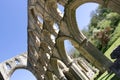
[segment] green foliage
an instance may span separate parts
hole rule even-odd
[[[120,31],[119,33],[120,29],[120,15],[116,13],[111,11],[111,10],[104,8],[100,6],[99,6],[94,15],[92,15],[92,18],[88,28],[89,29],[87,35],[88,33],[89,39],[98,49],[104,53],[115,41],[119,36],[120,38]],[[105,29],[108,28],[110,29]]]
[[[110,13],[106,16],[106,19],[112,21],[111,26],[112,27],[116,26],[115,27],[119,24],[120,19],[120,15],[118,13],[112,12]]]
[[[88,29],[87,28],[83,28],[82,31],[82,32],[88,39]]]
[[[118,13],[112,12],[108,14],[107,13],[106,19],[111,20],[119,19],[120,17],[120,15]]]
[[[104,19],[98,23],[97,27],[100,29],[105,29],[105,28],[110,26],[111,22],[111,20],[108,20]]]
[[[120,22],[114,31],[111,35],[111,39],[110,40],[107,47],[109,48],[120,36]]]
[[[88,39],[90,41],[101,51],[104,53],[120,36],[120,15],[114,12],[113,12],[110,10],[106,8],[104,8],[101,6],[100,5],[96,11],[92,11],[91,16],[91,18],[92,16],[91,21],[89,25],[87,30],[86,28],[82,30],[83,33]],[[76,57],[79,56],[79,55],[76,51],[75,54],[72,56]]]
[[[75,53],[71,56],[74,58],[76,58],[80,56],[80,55],[79,51],[75,49],[74,52]]]
[[[92,19],[91,20],[91,24],[89,25],[93,26],[97,26],[97,24],[99,21],[98,17],[96,16],[98,15],[94,15]]]

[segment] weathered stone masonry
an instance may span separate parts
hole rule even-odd
[[[88,2],[94,2],[100,4],[117,12],[120,13],[120,0],[28,0],[28,48],[28,52],[15,57],[4,62],[0,64],[0,79],[7,80],[9,80],[11,75],[16,69],[20,68],[24,68],[29,70],[34,74],[37,79],[38,80],[57,80],[55,79],[64,80],[71,80],[69,79],[76,80],[89,80],[94,79],[94,75],[98,73],[100,71],[102,73],[107,70],[109,70],[110,65],[111,66],[112,62],[108,59],[97,49],[96,49],[78,29],[78,24],[77,26],[75,14],[77,8],[81,5]],[[76,59],[78,60],[73,59],[66,53],[64,43],[65,40],[69,40],[75,48],[79,50],[79,51],[85,59],[80,58],[80,60]],[[59,10],[58,5],[62,5],[64,8],[64,14]],[[90,66],[86,60],[87,60],[97,68],[90,67]],[[88,73],[93,73],[92,75]],[[94,72],[97,71],[99,71],[98,72]]]

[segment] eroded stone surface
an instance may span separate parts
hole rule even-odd
[[[37,80],[54,80],[57,78],[61,80],[70,80],[68,79],[77,80],[90,80],[95,78],[93,76],[99,73],[99,70],[102,74],[105,70],[109,70],[110,65],[111,67],[112,62],[106,58],[103,54],[94,47],[87,39],[78,29],[78,27],[76,23],[75,14],[76,9],[81,5],[87,2],[95,2],[111,9],[116,12],[120,13],[120,0],[28,0],[28,56],[27,53],[15,57],[0,64],[0,80],[3,76],[4,80],[9,80],[10,77],[16,68],[25,68],[29,70],[36,76]],[[69,40],[76,49],[78,49],[83,56],[85,58],[76,59],[79,61],[76,61],[69,56],[68,55],[65,50],[64,42],[65,40]],[[64,13],[59,11],[58,5],[60,5],[64,7]],[[88,61],[96,67],[91,66],[87,61]]]

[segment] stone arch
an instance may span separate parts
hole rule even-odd
[[[120,13],[119,8],[119,4],[115,3],[118,2],[120,2],[120,0],[78,0],[28,0],[29,5],[28,3],[29,12],[28,10],[29,17],[28,28],[32,30],[28,30],[28,38],[29,36],[28,43],[28,63],[27,61],[27,57],[25,55],[21,55],[16,58],[16,57],[9,60],[0,64],[0,66],[2,69],[0,71],[0,77],[2,73],[4,79],[6,80],[10,79],[9,78],[16,69],[19,69],[24,68],[29,70],[37,76],[38,80],[42,80],[44,78],[44,74],[47,69],[45,68],[50,68],[49,64],[46,64],[44,60],[46,58],[43,58],[42,63],[46,65],[47,67],[43,66],[42,67],[40,62],[37,62],[41,60],[40,56],[42,51],[39,51],[39,46],[40,48],[40,40],[47,43],[51,44],[51,45],[54,50],[55,47],[56,51],[55,53],[54,51],[55,55],[57,51],[58,50],[60,57],[60,58],[67,66],[72,71],[71,73],[75,76],[77,80],[83,79],[84,80],[88,80],[85,75],[81,73],[77,65],[74,64],[72,59],[66,54],[64,46],[64,40],[70,40],[74,46],[74,47],[78,48],[79,51],[82,51],[82,53],[86,53],[88,55],[85,55],[86,58],[90,58],[91,62],[92,63],[94,64],[103,72],[110,66],[112,62],[111,62],[98,51],[86,38],[78,29],[76,22],[75,15],[75,11],[77,8],[79,6],[85,3],[90,2],[94,2],[100,4],[106,5],[107,7],[112,9]],[[48,41],[49,39],[51,40],[49,34],[51,34],[54,32],[49,33],[51,32],[45,28],[50,26],[46,26],[44,25],[49,24],[49,20],[51,22],[51,26],[53,26],[53,23],[57,23],[60,27],[60,30],[58,34],[57,34],[53,33],[57,36],[57,38],[55,38],[56,42],[56,44],[51,43],[53,42]],[[59,3],[65,6],[65,15],[62,17],[60,16],[58,11],[57,10],[57,3]],[[43,24],[39,22],[39,25],[36,25],[37,21],[38,21],[37,16],[39,16],[45,21],[46,19],[46,23],[43,22]],[[8,69],[10,68],[10,70],[7,70],[6,71],[5,66],[8,66]],[[97,54],[95,53],[98,53],[100,57],[96,57]],[[35,42],[38,43],[39,43],[38,45],[35,45]],[[38,41],[34,41],[36,40],[36,36],[38,40]],[[29,48],[33,49],[33,51],[29,49]],[[49,49],[49,44],[47,49]],[[104,1],[108,1],[109,2],[104,2]],[[16,60],[17,66],[15,63]],[[32,41],[34,42],[30,42],[30,40]],[[53,55],[52,58],[54,58]],[[20,57],[20,59],[17,58]],[[88,49],[91,48],[93,49]],[[37,56],[38,58],[35,57]],[[20,62],[18,61],[21,60]],[[45,11],[45,15],[44,13]]]
[[[70,32],[77,41],[81,43],[81,41],[83,41],[86,37],[81,33],[83,32],[79,32],[76,21],[75,12],[78,7],[83,4],[88,2],[92,2],[97,3],[102,5],[106,5],[106,7],[110,8],[115,11],[118,12],[119,9],[115,9],[115,10],[112,8],[118,8],[119,7],[118,4],[117,4],[113,1],[109,1],[106,3],[105,1],[101,0],[74,0],[70,2],[66,5],[65,10],[65,17],[66,23],[69,23],[67,25]],[[111,7],[115,5],[116,5],[115,7]]]
[[[17,69],[13,72],[13,74],[11,75],[10,80],[14,79],[15,80],[15,77],[16,79],[23,79],[25,77],[25,78],[28,77],[27,75],[29,75],[30,76],[29,79],[30,79],[30,77],[35,80],[38,80],[34,78],[36,78],[35,75],[31,71],[27,69],[24,69],[24,68],[19,68],[19,69]],[[22,73],[21,75],[18,75],[19,72]],[[17,77],[20,76],[19,78]],[[26,77],[25,76],[26,76]],[[33,77],[34,76],[34,77]],[[27,79],[28,79],[28,78]]]
[[[61,58],[61,62],[62,60],[63,62],[70,70],[69,70],[71,74],[76,78],[74,79],[80,80],[78,79],[89,80],[88,78],[89,77],[85,75],[80,68],[81,67],[77,65],[79,64],[73,62],[75,61],[69,56],[68,55],[65,50],[65,46],[64,41],[66,40],[70,40],[71,42],[74,46],[75,47],[77,47],[78,49],[79,45],[76,41],[73,41],[75,40],[69,37],[63,36],[65,37],[59,37],[56,42],[57,47],[59,54]],[[81,43],[81,45],[82,45],[82,44]],[[81,48],[81,50],[82,50],[82,49]]]
[[[104,1],[102,0],[97,1],[99,0],[74,0],[70,1],[66,6],[65,9],[65,13],[64,20],[66,23],[69,31],[74,41],[76,41],[78,45],[80,45],[83,49],[82,48],[83,52],[88,52],[87,55],[89,55],[91,55],[91,61],[95,61],[93,60],[99,61],[94,63],[97,63],[93,65],[97,66],[103,73],[106,67],[107,70],[108,68],[111,64],[111,62],[103,55],[101,55],[101,52],[98,50],[88,41],[87,40],[86,35],[85,37],[81,31],[79,31],[76,21],[75,12],[78,7],[83,4],[89,2],[94,2],[102,5],[103,3],[104,5]],[[100,53],[101,58],[102,59],[99,58],[97,58],[97,54],[95,53]],[[103,65],[103,62],[106,61],[109,61],[107,62],[109,63],[105,62],[107,65],[105,65],[104,66],[105,67],[102,67]],[[95,50],[94,51],[91,49],[86,48],[89,46],[93,46],[91,47]],[[87,56],[88,60],[90,57],[90,56],[89,57]],[[103,59],[102,61],[103,57],[105,60],[103,61]],[[95,54],[92,54],[93,53]]]
[[[40,1],[35,0],[38,2],[33,4],[36,6],[37,3],[39,3],[35,9],[38,9],[36,10],[35,10],[37,14],[35,15],[41,15],[44,21],[42,30],[38,30],[39,28],[39,26],[35,26],[37,25],[33,22],[33,25],[29,25],[29,27],[35,27],[33,31],[30,31],[33,32],[38,31],[37,35],[41,35],[42,36],[38,37],[42,41],[46,43],[51,44],[52,43],[53,49],[55,48],[58,52],[60,56],[62,61],[73,71],[72,73],[77,75],[76,79],[80,80],[79,79],[81,78],[85,80],[88,80],[83,78],[86,78],[77,73],[80,73],[79,70],[78,66],[73,63],[73,65],[72,62],[73,60],[68,56],[66,55],[64,47],[64,40],[67,39],[72,41],[73,45],[77,48],[81,50],[87,54],[89,54],[84,57],[89,58],[91,58],[92,63],[96,65],[103,73],[109,67],[111,63],[107,58],[102,55],[101,54],[90,42],[88,42],[86,37],[78,30],[75,17],[75,11],[79,5],[81,5],[87,2],[94,2],[100,4],[104,4],[104,1],[102,0],[50,0],[38,0]],[[28,46],[37,51],[38,58],[36,58],[33,56],[30,55],[37,53],[33,50],[31,54],[31,49],[28,49],[29,53],[28,51],[29,56],[28,59],[29,66],[31,66],[31,68],[37,76],[41,75],[42,76],[37,78],[39,79],[43,79],[42,77],[44,76],[44,72],[47,70],[45,66],[45,71],[42,65],[41,67],[40,59],[44,64],[44,58],[42,59],[40,55],[43,54],[38,48],[42,47],[40,46],[36,46],[34,42],[32,43],[30,43],[30,40],[32,41],[33,40],[29,38],[31,38],[34,36],[29,34],[31,33],[29,31],[28,33],[29,35]],[[51,42],[50,35],[51,33],[53,36],[53,31],[51,30],[50,32],[50,27],[54,26],[53,25],[53,23],[57,23],[59,26],[60,30],[58,34],[54,33],[54,35],[58,36],[55,39],[56,43],[54,44]],[[57,3],[58,3],[62,4],[65,8],[65,13],[63,17],[61,17],[57,11]],[[97,52],[101,57],[97,59],[96,57],[97,53],[96,55]],[[47,65],[47,69],[49,67],[50,69],[49,63],[45,65]],[[29,22],[31,21],[32,23],[32,17],[31,19],[30,17]],[[29,5],[29,7],[34,7],[33,5]],[[89,47],[91,47],[94,49],[89,49]],[[52,55],[50,58],[54,58]],[[102,67],[102,64],[106,64],[104,65]],[[94,54],[90,53],[93,52]],[[95,51],[92,50],[95,49]],[[30,13],[29,15],[31,16]],[[49,40],[50,38],[50,42]],[[72,65],[72,67],[70,66]],[[37,11],[38,10],[40,11]],[[105,63],[102,63],[103,62]]]
[[[0,71],[4,79],[5,80],[9,80],[11,76],[16,69],[22,69],[20,68],[26,69],[27,67],[27,54],[25,53],[20,55],[19,55],[8,60],[2,63],[1,63],[0,67],[2,68]]]
[[[86,38],[81,31],[79,31],[76,21],[75,12],[78,7],[83,4],[87,2],[95,2],[99,4],[102,4],[103,3],[102,0],[101,1],[99,0],[100,1],[96,0],[75,0],[71,2],[66,6],[65,13],[65,15],[66,23],[70,23],[68,24],[67,25],[69,30],[71,34],[71,36],[72,34],[74,38],[80,43],[84,40],[86,39]]]

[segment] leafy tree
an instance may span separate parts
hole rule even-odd
[[[117,27],[116,27],[114,31],[111,35],[110,41],[109,42],[107,46],[108,49],[117,39],[118,38],[120,37],[120,21]]]
[[[86,29],[86,28],[82,30],[83,34],[86,35],[86,36],[88,39],[90,41],[101,51],[104,53],[120,36],[120,15],[118,13],[114,12],[113,12],[110,10],[106,8],[104,8],[101,6],[99,6],[97,10],[96,8],[96,10],[91,12],[91,21],[89,25],[88,24],[88,29]],[[75,51],[73,56],[75,57],[80,56],[77,51]]]
[[[120,15],[116,13],[111,11],[111,10],[104,8],[100,6],[98,8],[94,14],[92,12],[92,18],[88,28],[88,33],[87,33],[89,37],[89,40],[100,50],[104,53],[115,41],[119,36],[120,38],[120,31],[119,33],[120,29]]]

